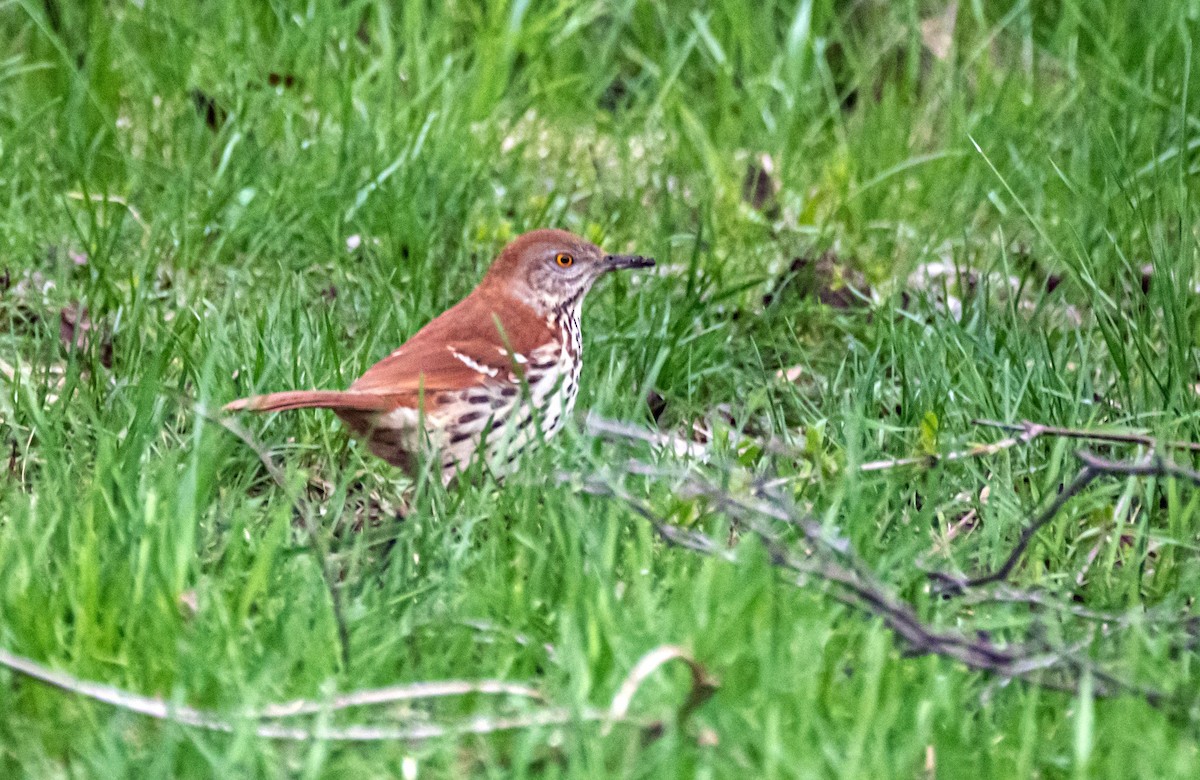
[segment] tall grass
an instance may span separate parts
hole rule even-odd
[[[628,454],[574,427],[502,487],[486,482],[451,491],[421,484],[405,520],[355,534],[366,494],[394,500],[408,483],[364,453],[327,414],[301,413],[248,421],[286,469],[288,490],[272,484],[252,451],[204,416],[239,394],[290,387],[341,387],[471,288],[501,244],[525,229],[553,224],[658,257],[663,274],[606,282],[587,303],[582,409],[685,434],[699,418],[715,430],[712,469],[794,475],[796,499],[847,538],[899,593],[919,598],[927,582],[919,565],[975,571],[1001,561],[1026,516],[1074,472],[1068,443],[1046,441],[980,461],[863,476],[855,464],[953,448],[992,435],[969,424],[977,416],[1081,426],[1122,425],[1197,441],[1197,135],[1193,3],[960,2],[948,50],[931,50],[940,2],[648,3],[109,3],[54,1],[0,7],[0,464],[0,646],[86,678],[219,711],[402,681],[488,677],[534,681],[560,704],[605,706],[636,659],[659,643],[684,644],[721,681],[718,693],[685,724],[648,743],[636,730],[574,727],[408,745],[285,744],[146,721],[6,673],[0,677],[0,764],[6,775],[397,775],[414,758],[421,776],[1195,776],[1195,722],[1130,697],[1098,701],[993,679],[935,658],[907,658],[886,631],[814,590],[788,588],[750,544],[740,565],[694,559],[662,545],[630,511],[554,482],[553,473],[609,471]],[[1182,484],[1109,481],[1081,497],[1035,541],[1019,583],[1064,591],[1094,609],[1185,608],[1198,587],[1194,491]],[[1135,623],[1112,641],[1118,670],[1178,692],[1196,686],[1190,657]],[[794,259],[825,254],[873,288],[872,307],[833,308],[783,282]],[[909,275],[936,262],[977,272],[977,294],[951,280],[957,314],[920,295]],[[648,680],[634,707],[668,716],[687,688],[683,672]],[[981,626],[1002,637],[1056,622],[1015,605],[981,613]],[[324,480],[333,490],[309,503],[333,562],[321,560],[294,516],[293,499]],[[777,190],[760,208],[744,199],[744,180],[766,154]],[[325,568],[339,579],[353,663],[343,665]],[[796,444],[803,456],[775,460],[722,431]],[[61,312],[77,302],[94,328],[75,345],[62,338]],[[673,520],[702,523],[695,505],[640,487]],[[466,716],[490,704],[472,699],[436,706],[432,716]],[[945,540],[968,508],[979,514],[976,530]],[[929,620],[955,619],[957,607],[924,600]],[[666,402],[656,422],[646,398],[652,390]]]

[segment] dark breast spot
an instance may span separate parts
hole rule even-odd
[[[452,445],[460,443],[469,439],[474,435],[470,432],[463,431],[459,431],[450,436],[449,443]]]
[[[505,385],[500,391],[502,396],[507,398],[512,397],[516,395],[518,391],[518,387],[515,385]]]
[[[484,411],[472,411],[474,412],[469,412],[462,415],[457,419],[457,424],[466,424],[479,419],[484,416]]]

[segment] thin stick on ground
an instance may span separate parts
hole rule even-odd
[[[207,421],[217,424],[231,433],[250,448],[254,452],[269,475],[278,487],[286,491],[288,487],[283,470],[276,464],[268,451],[254,437],[250,432],[234,418],[226,416],[215,416],[202,409],[198,409],[198,413]]]
[[[879,460],[861,464],[858,469],[863,472],[877,472],[905,466],[922,466],[931,468],[943,463],[993,455],[1010,448],[1029,443],[1047,432],[1046,427],[1031,423],[1019,436],[1011,436],[991,444],[977,444],[963,450],[940,454],[894,459]]]
[[[150,234],[150,227],[136,207],[129,203],[127,199],[119,195],[94,193],[86,194],[76,191],[71,191],[65,194],[68,199],[97,203],[116,204],[125,208],[142,232],[142,239],[141,244],[144,249],[148,245]]]
[[[1056,495],[1053,501],[1029,523],[1024,527],[1016,544],[1001,565],[987,574],[971,578],[963,578],[944,572],[933,572],[930,577],[938,583],[937,589],[940,594],[950,596],[960,594],[967,589],[1006,580],[1019,561],[1035,535],[1060,512],[1067,503],[1098,477],[1099,473],[1084,467],[1069,484]]]
[[[1036,534],[1059,514],[1068,502],[1085,489],[1096,479],[1105,474],[1137,477],[1162,476],[1181,478],[1200,485],[1200,472],[1179,465],[1155,456],[1135,464],[1106,460],[1084,450],[1075,454],[1084,464],[1074,479],[1057,494],[1052,502],[1024,527],[1015,546],[998,568],[985,574],[969,578],[943,572],[931,573],[939,593],[948,596],[958,595],[968,589],[1006,580],[1018,564]],[[983,419],[973,419],[972,424],[998,428],[1018,434],[991,444],[981,444],[942,454],[877,460],[862,464],[857,468],[863,472],[879,472],[904,467],[934,467],[943,463],[993,455],[1046,436],[1125,444],[1163,447],[1200,453],[1200,443],[1174,440],[1161,442],[1144,434],[1092,431],[1027,421],[1015,424]],[[588,430],[596,434],[665,446],[677,438],[646,430],[634,425],[612,421],[589,415],[587,422]],[[662,472],[642,464],[634,463],[630,472],[646,476],[665,476]],[[760,492],[789,482],[788,477],[759,482]],[[728,505],[732,498],[726,495],[719,499]],[[786,519],[776,512],[775,519]]]
[[[950,452],[874,460],[859,465],[857,470],[868,473],[907,467],[933,468],[941,464],[994,455],[1008,449],[1030,443],[1041,437],[1055,437],[1184,450],[1200,453],[1200,443],[1176,440],[1159,440],[1144,434],[1107,432],[1051,425],[1027,420],[1019,423],[1010,423],[980,418],[970,420],[972,425],[996,428],[1017,434],[989,444],[976,444]],[[679,435],[602,417],[589,413],[584,420],[584,429],[591,435],[605,438],[643,442],[652,446],[671,450],[677,456],[707,457],[711,454],[707,445],[692,441]],[[795,454],[793,449],[774,439],[757,441],[768,451],[778,454]]]
[[[695,661],[687,651],[677,646],[663,645],[644,655],[631,670],[613,698],[608,711],[608,720],[603,733],[607,734],[611,729],[612,724],[626,719],[634,697],[645,680],[666,663],[676,660],[684,662],[691,673],[691,687],[689,697],[679,709],[677,716],[682,721],[716,691],[717,683],[702,665]]]
[[[420,682],[341,694],[325,702],[298,700],[277,704],[228,716],[135,693],[54,670],[32,660],[0,648],[0,666],[72,694],[155,719],[222,733],[237,733],[241,727],[263,738],[297,741],[321,740],[342,741],[417,741],[468,734],[480,735],[537,727],[604,721],[606,734],[615,722],[640,726],[652,734],[660,730],[658,721],[630,717],[629,706],[643,683],[666,662],[677,659],[687,663],[693,674],[687,698],[677,710],[677,720],[682,722],[713,693],[716,684],[705,668],[685,651],[673,646],[660,646],[646,653],[633,667],[619,687],[608,709],[589,708],[546,707],[526,713],[506,717],[477,716],[456,724],[358,725],[307,728],[277,723],[279,719],[327,713],[348,708],[474,694],[502,695],[545,701],[543,695],[531,686],[494,680]]]
[[[528,685],[512,683],[499,680],[468,681],[464,680],[446,680],[395,685],[382,688],[363,690],[335,696],[327,701],[300,699],[282,703],[267,705],[258,711],[244,716],[259,719],[271,719],[292,717],[390,703],[477,694],[512,696],[544,701],[543,693]]]
[[[1200,453],[1200,443],[1177,440],[1159,440],[1146,434],[1108,432],[1049,425],[1028,421],[1017,423],[1010,423],[980,418],[970,420],[973,425],[997,428],[1002,430],[1026,432],[1037,429],[1038,435],[1122,444],[1137,444],[1152,448],[1176,449]]]
[[[1136,692],[1157,706],[1166,700],[1161,692],[1127,683],[1102,670],[1074,648],[1044,648],[1014,644],[1000,647],[985,635],[968,636],[953,630],[939,629],[922,621],[910,603],[901,600],[859,560],[853,549],[824,537],[816,520],[799,515],[794,508],[771,499],[750,502],[734,496],[724,489],[687,476],[675,491],[682,496],[704,496],[713,501],[736,522],[756,535],[767,549],[772,565],[797,575],[788,580],[801,588],[814,579],[831,587],[829,591],[839,601],[880,619],[915,655],[933,654],[955,660],[974,670],[1020,679],[1054,690],[1076,691],[1083,674],[1091,675],[1096,695],[1108,696],[1123,692]],[[737,563],[737,553],[706,534],[672,525],[611,480],[592,479],[585,482],[582,489],[593,494],[618,499],[648,521],[664,542],[692,552]],[[800,555],[760,521],[763,516],[776,520],[785,519],[790,526],[800,529],[811,551]]]
[[[1142,608],[1121,612],[1097,610],[1057,597],[1053,593],[1039,590],[1025,590],[1002,583],[993,588],[977,589],[965,595],[961,603],[970,606],[994,603],[1026,605],[1040,610],[1057,612],[1093,622],[1122,628],[1137,623],[1174,626],[1193,626],[1200,623],[1200,616],[1187,611],[1175,612],[1160,608]]]
[[[1150,477],[1167,477],[1183,479],[1200,486],[1200,472],[1174,463],[1154,453],[1139,462],[1124,462],[1109,460],[1080,449],[1074,456],[1084,464],[1076,476],[1056,495],[1054,499],[1023,528],[1016,544],[999,567],[985,574],[967,578],[943,572],[935,572],[930,575],[937,583],[939,593],[948,596],[960,595],[968,589],[1007,580],[1021,559],[1035,535],[1058,515],[1069,501],[1101,476]]]

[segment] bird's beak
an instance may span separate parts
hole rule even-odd
[[[636,269],[654,267],[655,263],[655,259],[637,255],[606,255],[604,258],[604,263],[606,270]]]

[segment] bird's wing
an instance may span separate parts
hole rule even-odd
[[[426,349],[405,345],[373,366],[351,385],[350,391],[368,393],[409,394],[431,393],[486,384],[489,380],[504,381],[513,369],[512,358],[488,341],[475,340],[438,344]]]
[[[554,338],[548,324],[519,301],[487,295],[477,290],[457,305],[433,320],[393,353],[373,366],[351,385],[350,390],[362,392],[410,393],[415,406],[418,395],[515,380],[509,377],[519,375],[520,366],[534,349]]]

